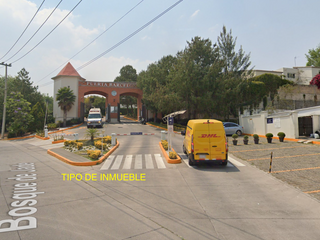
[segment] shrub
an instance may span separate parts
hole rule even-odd
[[[253,138],[255,139],[259,139],[259,136],[257,134],[253,134]]]
[[[93,159],[98,159],[101,153],[101,151],[99,150],[91,150],[89,154],[89,157]]]
[[[48,125],[47,123],[47,128],[49,129],[53,129],[57,128],[57,124],[53,123],[49,123]]]
[[[284,132],[278,132],[277,136],[281,138],[283,137],[284,138],[286,136]]]
[[[273,136],[273,134],[271,133],[267,133],[265,136],[268,138],[272,138]]]
[[[168,142],[165,140],[161,140],[161,143],[164,149],[167,150],[168,150]]]
[[[76,146],[76,144],[77,144],[75,140],[66,140],[64,143],[65,146]]]
[[[233,134],[232,137],[235,141],[238,137],[238,135],[237,134]]]
[[[90,155],[92,151],[93,152],[95,150],[87,150],[87,154]]]
[[[169,158],[172,159],[177,159],[177,153],[173,152],[169,152]]]
[[[101,142],[99,139],[98,141],[96,141],[94,142],[94,146],[99,149],[103,148],[104,150],[108,147],[107,146],[106,144]],[[103,144],[103,147],[102,145]]]
[[[43,130],[36,130],[36,135],[41,136],[39,137],[44,137],[44,135],[45,135]]]
[[[103,137],[103,142],[106,143],[111,144],[111,136],[107,136]]]
[[[249,136],[247,135],[246,134],[243,138],[246,140],[248,140]]]
[[[76,142],[76,145],[78,150],[82,149],[83,145],[83,143],[81,142]]]

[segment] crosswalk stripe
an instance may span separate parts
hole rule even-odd
[[[115,160],[111,168],[111,170],[119,169],[123,158],[123,155],[118,155]]]
[[[154,167],[151,154],[145,154],[146,168],[147,169],[154,169]]]
[[[109,168],[112,163],[115,156],[113,155],[112,155],[108,157],[105,161],[102,167],[101,166],[101,170],[105,170],[109,169]]]
[[[142,156],[143,155],[139,154],[137,156],[136,154],[135,161],[135,167],[133,168],[138,169],[142,169]]]
[[[123,164],[123,169],[131,169],[132,159],[133,155],[127,155],[125,159],[124,166]]]
[[[165,164],[164,163],[160,154],[154,154],[155,156],[156,163],[159,169],[160,168],[166,168]]]
[[[136,155],[125,155],[125,159],[123,155],[112,155],[107,158],[102,166],[100,170],[108,170],[129,169],[143,169],[144,167],[143,161],[144,163],[145,161],[145,168],[148,169],[156,169],[154,168],[162,169],[166,168],[166,166],[162,157],[160,154],[154,154],[154,156],[156,163],[156,167],[153,161],[153,157],[152,154],[138,154]]]

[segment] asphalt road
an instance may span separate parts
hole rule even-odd
[[[106,162],[92,167],[79,167],[68,165],[47,154],[46,150],[51,147],[48,142],[37,139],[31,139],[15,141],[0,141],[0,225],[0,239],[12,240],[57,239],[201,239],[300,239],[320,239],[320,203],[301,191],[252,166],[246,162],[236,158],[226,167],[205,165],[198,167],[191,167],[184,161],[180,164],[169,164],[165,162],[158,145],[161,135],[161,130],[145,125],[130,123],[110,124],[105,126],[106,133],[126,134],[132,132],[141,132],[155,135],[117,136],[121,146],[113,153],[110,166],[105,166]],[[182,136],[176,134],[173,138],[173,146],[178,153],[182,152]],[[72,129],[72,132],[79,132],[79,137],[86,132],[85,128]],[[126,160],[131,158],[130,168],[124,168]],[[119,180],[113,182],[114,175]],[[162,160],[163,165],[157,165]]]

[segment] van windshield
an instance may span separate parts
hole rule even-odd
[[[88,118],[101,118],[101,115],[99,114],[89,114]]]

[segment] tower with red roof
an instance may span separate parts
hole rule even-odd
[[[69,87],[73,92],[76,97],[74,104],[71,109],[68,113],[67,118],[67,120],[74,118],[76,118],[79,116],[78,111],[78,93],[79,81],[85,81],[85,79],[80,76],[80,75],[71,64],[69,61],[66,66],[58,73],[58,75],[52,78],[54,81],[54,91],[53,112],[53,116],[55,119],[56,124],[59,121],[63,121],[63,112],[59,106],[56,100],[56,96],[59,89],[63,87]]]

